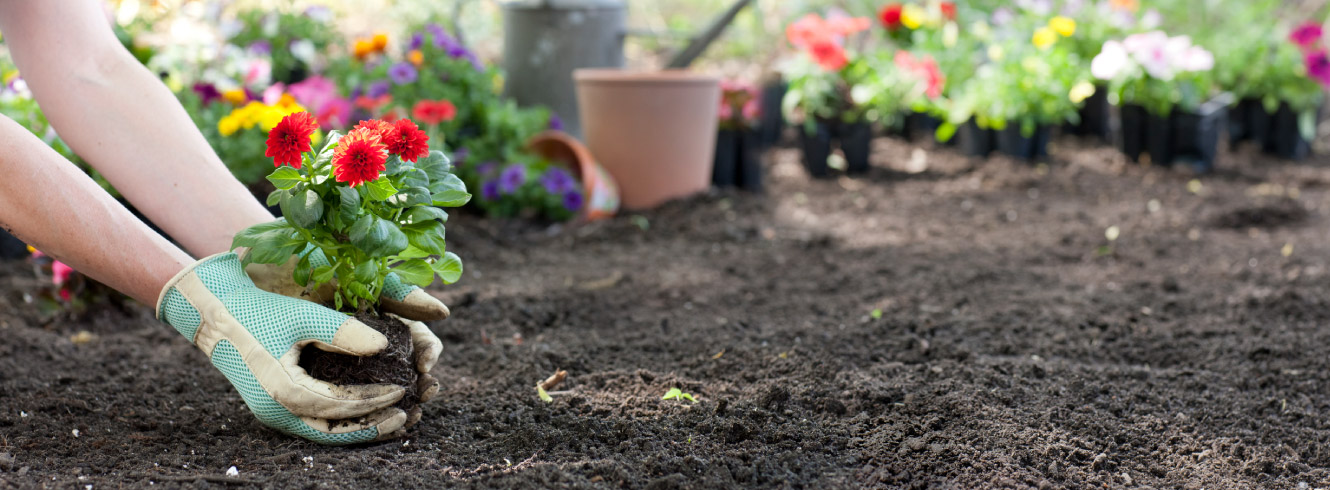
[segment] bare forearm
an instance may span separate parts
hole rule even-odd
[[[66,2],[13,2],[5,7],[7,16],[17,9],[25,20],[23,26],[4,25],[6,38],[22,73],[54,128],[79,155],[92,164],[133,204],[193,254],[203,256],[228,250],[233,233],[256,223],[273,220],[272,216],[227,170],[168,89],[115,42],[105,21],[97,15],[97,2],[82,0]],[[54,36],[46,29],[25,26],[54,26],[62,35]]]
[[[107,284],[148,305],[155,305],[158,293],[169,279],[192,261],[189,256],[149,229],[72,164],[60,156],[13,121],[0,116],[0,165],[0,212],[0,225],[24,241],[97,280]]]

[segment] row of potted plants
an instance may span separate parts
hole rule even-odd
[[[1235,142],[1254,138],[1268,151],[1292,159],[1306,156],[1330,70],[1319,24],[1306,24],[1291,31],[1249,20],[1255,16],[1273,17],[1277,3],[1259,0],[1238,7],[1241,13],[1221,18],[1218,24],[1192,28],[1223,50],[1221,57],[1188,35],[1167,34],[1158,27],[1187,13],[1174,2],[1155,1],[1171,18],[1134,0],[1070,1],[1025,0],[1011,5],[960,5],[947,1],[930,0],[920,3],[889,2],[877,9],[877,23],[839,11],[806,15],[788,24],[786,38],[798,53],[782,70],[791,87],[784,100],[785,115],[801,124],[806,167],[813,176],[826,176],[826,149],[839,143],[851,173],[867,169],[859,155],[865,145],[856,140],[863,124],[880,124],[908,135],[921,129],[975,157],[995,151],[1030,160],[1045,155],[1051,128],[1109,139],[1110,104],[1121,107],[1122,149],[1133,161],[1147,155],[1153,164],[1167,165],[1183,158],[1206,170],[1213,165],[1219,131],[1227,126]]]

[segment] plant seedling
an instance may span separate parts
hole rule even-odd
[[[675,399],[681,402],[684,400],[695,403],[697,401],[692,394],[683,392],[678,388],[670,388],[662,399],[665,400]]]

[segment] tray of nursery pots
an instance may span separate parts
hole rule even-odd
[[[1230,147],[1234,148],[1249,140],[1265,153],[1289,160],[1303,160],[1311,153],[1311,142],[1314,137],[1315,125],[1323,111],[1323,104],[1311,110],[1301,111],[1295,110],[1288,102],[1280,101],[1274,111],[1270,111],[1261,99],[1245,98],[1229,108],[1226,120]]]
[[[719,112],[719,120],[713,167],[712,184],[719,188],[736,187],[752,191],[760,191],[762,187],[761,152],[765,145],[761,129],[764,114],[762,104],[763,99],[756,87],[741,82],[725,81],[721,83],[722,91]]]
[[[1033,160],[1048,156],[1047,148],[1050,137],[1050,126],[1037,124],[1024,129],[1021,124],[1010,123],[999,129],[982,126],[973,117],[965,122],[956,126],[954,135],[949,136],[946,141],[954,143],[962,154],[973,157],[986,157],[995,152],[1015,158],[1027,160]]]
[[[1169,166],[1178,161],[1190,161],[1198,171],[1208,171],[1213,169],[1220,133],[1227,120],[1227,110],[1232,96],[1225,94],[1211,99],[1194,110],[1187,110],[1175,107],[1164,115],[1140,105],[1130,104],[1121,107],[1122,152],[1133,161],[1140,161],[1141,155],[1147,155],[1153,165]]]

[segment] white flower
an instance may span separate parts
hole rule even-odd
[[[305,39],[299,39],[291,43],[289,48],[293,56],[307,65],[314,65],[317,50],[312,41]]]
[[[1141,27],[1145,29],[1156,29],[1162,22],[1162,15],[1157,10],[1151,9],[1144,13],[1141,19]]]
[[[1208,71],[1213,69],[1215,61],[1213,54],[1199,46],[1192,46],[1185,52],[1181,65],[1181,69],[1188,71]]]
[[[1101,52],[1092,60],[1091,73],[1096,79],[1109,80],[1116,78],[1131,62],[1130,58],[1122,43],[1115,40],[1106,41]]]

